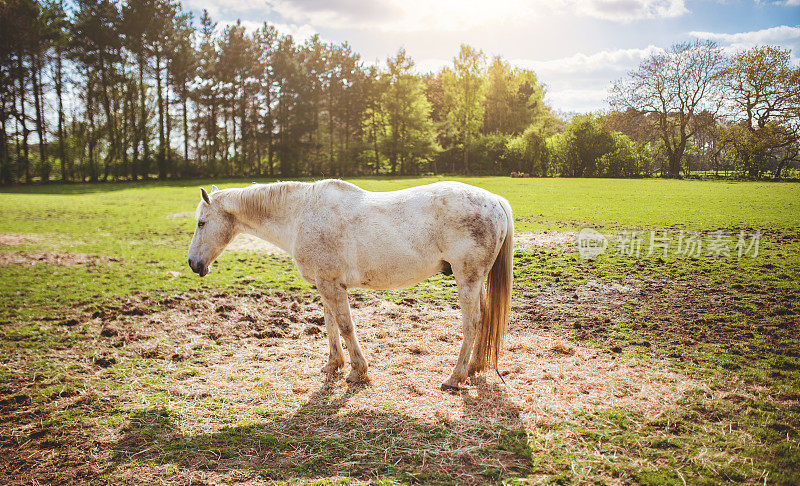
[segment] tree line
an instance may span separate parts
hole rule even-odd
[[[417,74],[413,60],[402,48],[381,67],[366,64],[348,44],[323,43],[317,36],[300,43],[268,23],[249,33],[240,22],[220,29],[205,11],[197,20],[172,0],[79,0],[66,7],[62,0],[6,0],[0,4],[0,184],[54,180],[73,181],[130,180],[233,176],[330,177],[370,174],[410,175],[444,173],[585,177],[684,176],[700,170],[749,177],[779,177],[797,168],[800,126],[800,69],[792,65],[790,52],[773,46],[756,47],[729,57],[713,43],[682,44],[651,57],[611,88],[610,111],[563,120],[544,103],[545,88],[532,70],[514,68],[499,56],[489,59],[480,51],[463,44],[450,65],[435,73]]]

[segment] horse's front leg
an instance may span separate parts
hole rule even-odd
[[[335,374],[339,369],[343,367],[345,362],[344,355],[335,318],[328,305],[323,302],[324,312],[324,318],[329,344],[329,356],[328,363],[322,368],[322,372],[326,374]]]
[[[362,382],[369,381],[367,373],[367,363],[362,353],[351,318],[347,294],[345,288],[336,282],[317,280],[317,287],[322,297],[324,304],[329,310],[338,327],[339,332],[347,345],[351,366],[351,371],[347,377],[347,382]],[[328,321],[326,316],[326,326]]]

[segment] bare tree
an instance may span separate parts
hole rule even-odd
[[[675,45],[665,52],[654,55],[643,61],[635,71],[630,72],[627,78],[616,81],[612,87],[609,101],[615,109],[622,110],[633,109],[646,114],[651,114],[656,123],[656,129],[667,153],[669,177],[680,177],[682,159],[689,140],[700,127],[694,120],[699,113],[706,112],[713,121],[723,106],[720,89],[725,71],[726,59],[715,42],[693,42]]]

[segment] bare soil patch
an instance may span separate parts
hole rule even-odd
[[[46,239],[43,235],[34,234],[8,233],[0,233],[0,246],[14,246],[32,243],[38,243]]]
[[[15,265],[45,265],[68,266],[94,266],[121,261],[120,259],[113,257],[91,255],[82,253],[55,251],[53,243],[57,240],[62,243],[69,239],[62,235],[27,234],[17,233],[1,233],[0,238],[0,247],[9,247],[32,244],[41,245],[52,249],[48,251],[0,251],[0,267]]]
[[[800,332],[800,322],[795,317],[800,310],[796,304],[797,296],[794,292],[768,286],[750,285],[746,290],[749,295],[746,301],[736,291],[746,289],[737,283],[732,290],[723,291],[714,284],[694,279],[679,282],[669,279],[643,279],[629,282],[610,282],[591,281],[579,287],[564,287],[515,301],[518,325],[545,331],[556,329],[564,336],[605,343],[606,349],[618,354],[631,347],[646,350],[653,355],[697,363],[697,353],[710,352],[733,357],[725,366],[730,372],[739,369],[736,358],[752,354],[764,356],[763,343],[756,339],[756,332],[771,341],[770,352],[792,356],[797,353],[781,344],[787,335]],[[769,326],[759,326],[753,323],[768,320],[774,323]]]
[[[155,298],[133,296],[118,305],[86,308],[85,312],[61,324],[65,333],[79,331],[89,337],[90,350],[72,347],[57,351],[62,362],[70,365],[87,388],[54,397],[46,409],[53,413],[113,413],[117,410],[139,410],[123,429],[99,434],[88,424],[67,428],[47,428],[31,403],[8,396],[8,414],[0,429],[0,446],[11,458],[5,471],[26,471],[26,477],[55,481],[54,471],[77,482],[108,472],[136,483],[163,480],[165,465],[177,463],[181,468],[169,482],[247,480],[237,471],[256,470],[260,479],[313,478],[338,475],[370,480],[376,470],[391,471],[403,464],[466,484],[486,482],[485,470],[497,470],[501,475],[527,464],[525,430],[548,426],[582,410],[621,407],[655,417],[671,406],[695,383],[655,362],[646,364],[627,361],[611,352],[572,344],[530,323],[525,314],[515,314],[499,368],[505,383],[493,372],[480,376],[455,395],[438,389],[453,369],[462,337],[458,310],[420,305],[412,298],[397,304],[379,299],[350,298],[363,350],[370,364],[371,385],[348,386],[342,373],[332,378],[319,374],[328,357],[321,304],[316,294],[269,294],[244,290],[236,294],[192,292]],[[118,370],[126,370],[112,390],[107,379]],[[9,370],[26,366],[21,356],[19,363],[8,362]],[[168,409],[152,398],[167,396]],[[66,467],[65,462],[88,465],[83,468]]]
[[[95,266],[112,262],[117,262],[122,261],[118,258],[114,257],[98,256],[80,253],[45,251],[28,252],[24,251],[16,252],[0,252],[0,267],[14,265],[45,265],[68,266]]]
[[[554,247],[563,250],[577,250],[577,233],[573,232],[547,231],[545,232],[521,232],[515,234],[515,244],[520,247],[524,248],[547,247]]]
[[[461,341],[460,311],[418,305],[412,300],[397,304],[379,299],[352,301],[359,337],[371,367],[373,386],[358,399],[344,406],[342,410],[354,410],[403,402],[403,412],[420,420],[469,422],[473,425],[489,420],[511,427],[528,420],[562,416],[579,409],[616,406],[656,413],[691,383],[679,376],[652,369],[664,366],[627,364],[613,353],[566,343],[548,332],[528,327],[525,320],[514,319],[500,370],[509,388],[495,398],[513,401],[519,412],[507,416],[507,407],[490,406],[479,417],[465,411],[462,397],[443,394],[438,387],[452,371]],[[197,356],[197,350],[212,344],[220,345],[220,356],[206,355],[203,361],[213,369],[217,379],[187,380],[181,386],[198,385],[198,393],[231,388],[232,398],[248,391],[226,383],[226,375],[256,372],[270,381],[277,391],[297,397],[308,397],[325,383],[319,371],[328,357],[321,303],[315,294],[272,296],[255,292],[242,292],[237,295],[219,294],[201,299],[189,294],[170,297],[158,302],[133,300],[119,307],[94,311],[92,324],[100,327],[100,336],[118,340],[128,352],[180,362]],[[147,315],[138,326],[125,325],[126,316]],[[501,380],[489,373],[484,382],[499,385]],[[465,394],[476,394],[476,385],[466,385]],[[333,388],[343,392],[347,385],[340,382]]]

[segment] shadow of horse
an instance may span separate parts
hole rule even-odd
[[[324,382],[304,404],[292,413],[255,423],[223,428],[215,432],[191,435],[181,432],[177,416],[162,408],[143,409],[132,415],[130,423],[115,446],[115,468],[126,468],[131,465],[177,465],[184,479],[218,475],[267,480],[308,479],[344,477],[362,480],[389,479],[404,482],[471,484],[493,482],[512,476],[525,476],[531,470],[531,453],[520,417],[520,411],[502,387],[479,380],[476,387],[477,396],[461,390],[463,406],[460,419],[430,422],[396,411],[366,410],[342,412],[343,407],[363,390],[363,386],[352,385],[339,394],[333,381]]]

